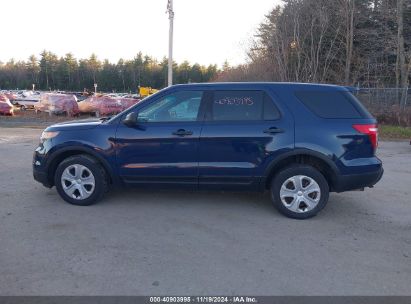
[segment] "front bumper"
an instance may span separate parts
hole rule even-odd
[[[46,187],[51,188],[53,185],[49,178],[48,173],[48,168],[46,165],[46,160],[44,156],[44,148],[40,145],[35,151],[33,157],[32,167],[33,169],[33,178],[38,182],[42,184]]]
[[[42,184],[46,187],[51,188],[52,186],[48,178],[47,172],[43,172],[36,169],[34,165],[33,166],[33,176],[36,181]]]

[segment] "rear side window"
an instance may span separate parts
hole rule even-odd
[[[263,116],[264,120],[276,120],[280,118],[280,113],[273,101],[268,95],[264,93],[264,101]]]
[[[367,111],[363,108],[351,93],[343,91],[297,91],[295,94],[300,101],[310,110],[319,117],[324,118],[336,119],[353,118],[367,118],[370,116]]]
[[[263,91],[232,91],[216,91],[215,90],[211,108],[212,119],[215,121],[241,121],[264,120],[274,120],[279,118],[280,114],[273,102]]]

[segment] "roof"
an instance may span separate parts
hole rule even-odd
[[[216,82],[212,83],[201,83],[179,84],[173,85],[173,87],[177,87],[181,88],[186,87],[186,88],[193,87],[204,87],[221,88],[223,87],[228,88],[232,88],[249,87],[253,86],[262,88],[263,87],[273,87],[278,89],[283,88],[292,88],[296,89],[296,88],[300,89],[307,88],[330,89],[347,90],[347,88],[342,86],[328,84],[308,83],[284,82]]]

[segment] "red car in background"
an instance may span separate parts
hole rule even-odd
[[[74,116],[79,114],[79,109],[77,99],[74,95],[62,94],[55,94],[49,93],[41,96],[40,101],[34,105],[34,110],[42,112],[47,112],[51,114],[61,114],[65,113],[70,116]]]
[[[11,102],[12,102],[17,99],[17,95],[15,93],[11,92],[5,92],[4,94],[10,101]]]
[[[81,113],[94,113],[98,116],[104,116],[113,114],[117,114],[135,104],[141,100],[130,98],[116,98],[109,96],[101,96],[95,95],[84,100],[78,103],[79,109]]]
[[[14,114],[13,110],[13,106],[10,102],[6,95],[2,94],[0,94],[0,114],[5,115],[12,115]]]

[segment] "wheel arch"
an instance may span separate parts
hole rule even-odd
[[[97,153],[90,148],[82,146],[71,146],[66,148],[62,148],[54,153],[52,157],[49,160],[47,166],[48,170],[47,171],[47,176],[49,181],[51,185],[54,185],[54,175],[59,164],[65,159],[72,156],[79,155],[87,155],[97,160],[102,166],[106,172],[109,179],[109,184],[116,183],[118,181],[109,162]]]
[[[270,183],[272,179],[281,169],[293,164],[302,164],[311,165],[323,174],[327,181],[331,192],[335,187],[337,182],[338,170],[337,166],[334,164],[330,158],[323,154],[315,151],[304,149],[300,149],[284,154],[270,163],[265,172],[263,184],[264,189],[268,189],[270,187]]]

